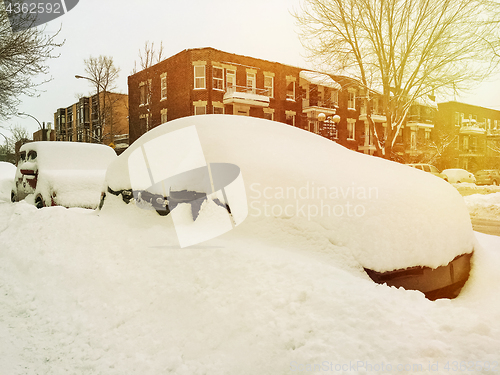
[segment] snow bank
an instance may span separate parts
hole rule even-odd
[[[217,115],[208,115],[177,119],[147,132],[109,166],[106,179],[108,185],[115,191],[131,187],[128,171],[129,155],[143,145],[165,134],[195,125],[207,163],[231,163],[240,167],[245,186],[249,209],[248,216],[242,226],[256,222],[264,232],[273,219],[296,226],[312,227],[329,243],[348,250],[361,265],[380,272],[420,265],[434,268],[449,263],[455,256],[473,251],[473,234],[469,216],[461,196],[450,184],[430,174],[399,164],[351,151],[320,136],[281,123],[248,117]],[[164,144],[154,161],[169,159],[169,146]],[[159,223],[167,219],[157,218]]]
[[[16,166],[10,163],[6,162],[0,162],[0,201],[10,201],[11,197],[11,192],[14,185],[14,181],[16,173]]]
[[[38,210],[24,202],[0,204],[0,334],[0,369],[11,375],[60,374],[81,374],[132,375],[136,374],[217,375],[276,375],[313,372],[308,370],[319,364],[330,370],[325,373],[450,373],[452,367],[473,361],[475,366],[497,368],[500,349],[500,303],[496,297],[500,283],[500,238],[477,234],[482,246],[476,244],[472,275],[460,296],[454,300],[428,301],[421,293],[374,284],[351,255],[325,237],[323,228],[319,223],[292,218],[265,218],[251,220],[223,236],[187,249],[179,249],[172,223],[161,225],[146,210],[118,204],[119,198],[113,197],[109,214],[74,208],[51,207]]]
[[[464,197],[464,200],[469,210],[471,216],[478,217],[485,219],[500,219],[500,191],[495,193],[487,194],[475,194]]]
[[[45,197],[49,197],[53,196],[54,203],[61,206],[70,207],[97,208],[100,200],[100,194],[105,176],[105,169],[98,170],[48,170],[44,172],[37,185],[37,192],[41,194]],[[45,203],[50,204],[50,199]]]

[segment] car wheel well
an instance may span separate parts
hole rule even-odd
[[[40,209],[46,206],[42,196],[40,194],[36,196],[35,201],[35,207],[39,209]]]

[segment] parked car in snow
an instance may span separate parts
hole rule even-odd
[[[192,234],[230,216],[229,227],[267,228],[270,220],[279,220],[280,225],[291,225],[295,228],[313,228],[324,233],[325,241],[337,249],[342,248],[362,267],[374,282],[421,291],[430,299],[456,296],[468,278],[475,239],[467,209],[461,196],[454,187],[442,180],[403,165],[352,151],[313,133],[278,122],[244,116],[201,115],[176,119],[146,132],[108,167],[100,206],[102,215],[122,215],[125,209],[133,216],[143,215],[160,226],[174,227],[181,245],[184,240],[180,234],[189,226],[193,226]]]
[[[0,162],[0,200],[6,201],[10,201],[11,197],[11,192],[14,186],[14,182],[16,171],[16,165],[6,162]]]
[[[455,168],[451,169],[447,169],[442,171],[441,173],[445,176],[447,181],[451,183],[475,183],[476,181],[474,174],[471,173],[463,169]]]
[[[447,177],[441,173],[439,171],[436,167],[430,164],[418,163],[411,163],[406,165],[423,171],[428,172],[447,181]]]
[[[115,151],[110,147],[104,145],[72,142],[55,142],[43,141],[24,144],[20,149],[20,159],[17,167],[15,183],[11,196],[13,202],[22,200],[31,195],[34,203],[37,208],[48,206],[56,206],[94,208],[98,206],[107,166],[117,157]]]
[[[481,170],[477,172],[476,172],[475,176],[476,180],[476,185],[499,185],[500,183],[500,170],[496,169],[492,169],[490,170]]]

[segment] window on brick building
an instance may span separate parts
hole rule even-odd
[[[372,114],[379,114],[379,99],[377,98],[372,98]]]
[[[410,136],[410,146],[412,150],[415,150],[417,147],[417,133],[415,131],[411,131]]]
[[[165,72],[164,75],[161,76],[161,98],[162,100],[167,98],[167,77]]]
[[[289,112],[287,111],[286,113],[285,122],[289,125],[295,126],[295,117],[296,117],[294,112]]]
[[[220,106],[213,106],[213,114],[224,114],[224,107]]]
[[[246,84],[248,92],[255,93],[256,91],[256,74],[251,72],[247,72],[247,79]]]
[[[273,121],[274,119],[274,111],[273,111],[268,108],[264,108],[264,117],[266,120],[270,120]]]
[[[162,124],[168,121],[167,113],[167,109],[162,109],[161,112],[161,122]]]
[[[139,86],[140,86],[140,105],[145,105],[149,104],[149,96],[150,92],[149,87],[150,89],[150,83],[146,82],[141,82]]]
[[[348,119],[347,126],[347,139],[350,140],[355,140],[355,120],[353,119]]]
[[[194,88],[197,89],[205,89],[206,87],[205,70],[205,66],[203,65],[197,65],[195,66],[194,67]]]
[[[338,90],[335,90],[335,89],[331,91],[331,104],[334,105],[338,105]]]
[[[289,100],[295,100],[295,81],[289,78],[287,78],[286,95],[286,99]]]
[[[464,151],[468,151],[469,149],[469,138],[468,136],[464,136],[463,138],[462,149]]]
[[[349,90],[348,93],[348,108],[351,109],[355,109],[355,100],[356,92],[353,90]]]
[[[213,89],[220,90],[224,90],[224,69],[219,67],[213,67],[213,74],[212,72],[213,78]]]
[[[226,72],[226,82],[227,92],[233,92],[235,91],[236,83],[236,71],[232,69],[227,69]]]
[[[275,97],[274,96],[274,77],[270,76],[264,76],[264,87],[266,91],[266,95],[271,98]]]
[[[200,106],[202,105],[195,105],[194,108],[194,115],[201,115],[206,114],[206,105]]]

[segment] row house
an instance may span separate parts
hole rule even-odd
[[[436,125],[436,142],[442,149],[441,168],[462,168],[474,172],[483,169],[500,169],[500,111],[488,108],[452,101],[439,104],[439,115]]]
[[[420,162],[427,163],[432,160],[437,155],[432,136],[435,124],[435,120],[438,108],[434,96],[429,95],[416,99],[410,107],[408,113],[406,120],[396,140],[397,151],[400,161],[407,163],[418,163]]]
[[[82,97],[77,102],[66,108],[59,108],[54,114],[55,137],[57,141],[66,141],[96,143],[103,143],[115,148],[118,144],[124,148],[128,147],[128,95],[108,92],[101,92],[98,97],[98,94],[88,97]]]
[[[128,77],[130,138],[131,143],[149,130],[163,123],[185,116],[205,114],[224,114],[250,116],[282,122],[329,138],[353,150],[373,155],[376,151],[373,135],[369,128],[366,109],[370,105],[373,121],[383,130],[386,124],[381,95],[362,88],[358,81],[342,76],[332,76],[279,63],[225,52],[211,48],[185,50]],[[428,135],[426,129],[431,129],[427,123],[419,121],[413,124],[408,134],[413,131],[427,139]],[[421,143],[414,141],[415,148]]]
[[[356,104],[357,89],[353,87],[346,90],[329,76],[274,62],[229,53],[210,48],[185,50],[149,68],[128,77],[130,129],[130,138],[132,142],[150,129],[170,120],[191,115],[208,114],[226,114],[258,117],[281,122],[323,135],[356,150],[361,132],[358,134],[356,124],[359,114]],[[334,123],[332,119],[336,115],[340,115],[340,123]],[[325,114],[326,121],[321,121],[321,114]]]

